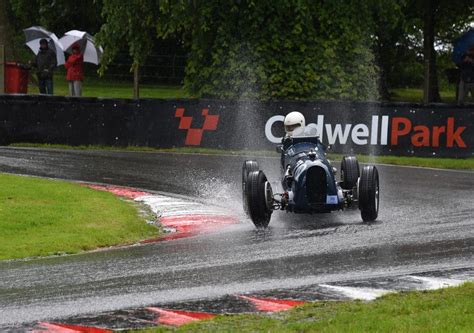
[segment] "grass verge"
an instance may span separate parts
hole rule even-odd
[[[374,163],[407,166],[411,166],[431,168],[466,170],[474,170],[474,158],[459,159],[449,158],[434,158],[414,157],[392,156],[377,156],[357,155],[358,160],[363,163]],[[329,154],[330,159],[337,161],[341,161],[343,155],[333,154]]]
[[[101,78],[96,75],[86,75],[83,87],[83,97],[90,97],[125,98],[133,98],[133,82],[129,81],[117,81],[106,78]],[[163,98],[168,99],[189,98],[193,97],[179,85],[140,84],[140,98]],[[391,101],[398,102],[403,102],[422,103],[423,99],[423,89],[419,88],[395,88],[390,91],[392,95]],[[65,77],[64,69],[55,73],[54,78],[54,95],[61,96],[68,96],[68,83]],[[456,103],[455,94],[455,86],[452,83],[439,92],[443,103]],[[28,87],[28,92],[32,94],[39,94],[38,85],[31,82]],[[35,74],[29,73],[32,75],[36,78]]]
[[[83,97],[96,97],[119,98],[133,98],[133,82],[127,82],[115,81],[93,77],[86,77],[83,84]],[[140,98],[166,98],[170,99],[183,98],[190,98],[189,94],[185,92],[181,86],[165,85],[141,84],[140,87]],[[65,78],[65,75],[58,73],[54,77],[54,95],[59,96],[69,96],[68,83]],[[33,94],[38,94],[39,90],[37,85],[30,84],[28,87],[28,93]]]
[[[423,89],[419,88],[396,88],[391,90],[392,95],[391,100],[395,102],[402,102],[423,103]],[[454,85],[450,85],[449,89],[441,90],[440,92],[440,96],[443,103],[451,103],[456,104],[456,89]]]
[[[474,325],[474,283],[466,283],[461,286],[433,291],[406,292],[389,294],[371,302],[355,301],[321,301],[305,305],[286,312],[266,314],[221,315],[211,320],[193,323],[174,329],[163,327],[146,330],[146,332],[471,332]]]
[[[157,235],[159,229],[145,223],[146,218],[134,203],[123,200],[110,193],[93,190],[77,184],[72,183],[5,174],[0,174],[0,260],[52,255],[57,254],[72,253],[120,244],[126,244]]]
[[[10,147],[36,148],[57,149],[88,150],[130,151],[149,152],[163,152],[176,153],[228,155],[241,156],[279,157],[278,153],[268,150],[257,151],[235,150],[227,150],[206,148],[184,147],[180,148],[160,149],[156,148],[131,146],[127,147],[97,146],[73,146],[54,144],[14,143]],[[357,155],[359,161],[363,163],[376,163],[397,165],[447,169],[470,170],[474,170],[474,158],[467,158],[463,159],[459,158],[419,157],[389,156],[379,156]],[[328,153],[329,160],[336,161],[340,161],[344,155]]]
[[[86,75],[83,86],[83,97],[129,98],[133,98],[133,82],[121,81],[117,81],[109,79]],[[140,98],[162,98],[167,99],[192,98],[193,96],[186,92],[181,85],[140,84]],[[423,103],[423,89],[419,88],[395,88],[390,91],[392,95],[391,101],[396,102],[400,102]],[[68,96],[68,83],[65,77],[65,73],[57,72],[54,76],[54,95],[61,96]],[[450,85],[439,92],[443,103],[456,103],[455,92],[455,85]],[[27,93],[38,94],[39,90],[37,85],[30,82]]]

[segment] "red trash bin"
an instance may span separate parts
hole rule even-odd
[[[13,62],[5,62],[5,93],[14,93],[27,94],[29,71],[17,63]]]

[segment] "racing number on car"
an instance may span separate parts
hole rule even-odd
[[[209,109],[202,109],[202,115],[205,119],[202,128],[191,128],[193,117],[188,116],[184,116],[185,108],[177,108],[176,110],[175,117],[180,118],[180,121],[178,129],[182,129],[187,130],[185,145],[191,145],[198,146],[201,144],[202,138],[204,131],[216,131],[219,119],[219,115],[209,115]]]

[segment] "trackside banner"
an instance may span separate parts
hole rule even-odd
[[[426,106],[399,103],[395,104],[336,102],[298,102],[280,101],[260,103],[245,101],[197,100],[170,100],[144,99],[140,101],[86,98],[73,98],[42,96],[0,95],[0,143],[27,142],[78,145],[146,146],[167,148],[188,146],[239,150],[244,149],[252,150],[271,149],[279,142],[284,134],[283,121],[286,114],[292,111],[300,111],[306,116],[306,126],[314,127],[325,144],[333,146],[333,152],[417,156],[474,157],[474,108],[442,104]]]
[[[471,156],[473,151],[473,111],[461,111],[460,109],[434,108],[429,109],[399,106],[382,106],[376,109],[372,108],[353,110],[354,114],[348,114],[332,109],[314,114],[310,112],[304,112],[307,120],[307,125],[315,128],[324,143],[334,146],[336,151],[345,152],[378,153],[385,154],[412,155]],[[267,140],[274,143],[281,141],[282,131],[276,128],[281,127],[285,116],[281,114],[269,117],[266,123],[265,132]]]

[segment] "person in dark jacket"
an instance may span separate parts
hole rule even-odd
[[[458,104],[460,105],[464,103],[464,101],[470,91],[471,98],[474,98],[474,46],[471,46],[466,53],[460,65],[459,64],[461,79],[459,85]]]
[[[45,39],[40,39],[40,47],[39,51],[34,60],[33,66],[36,67],[38,79],[39,89],[41,94],[53,94],[53,72],[57,65],[56,55],[55,52],[48,47],[48,41]]]
[[[82,84],[84,76],[83,73],[83,56],[80,49],[80,47],[77,43],[72,46],[72,53],[67,60],[65,66],[67,70],[66,77],[69,84],[69,96],[82,96]]]

